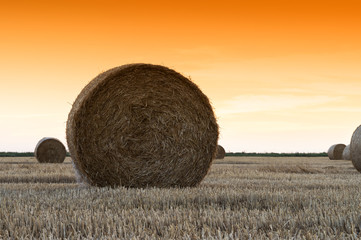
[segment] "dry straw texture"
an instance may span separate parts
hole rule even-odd
[[[216,159],[224,159],[225,155],[225,149],[220,145],[218,145],[217,148]]]
[[[351,160],[350,149],[350,145],[347,145],[344,149],[343,151],[342,158],[344,160]]]
[[[66,156],[66,150],[64,146],[58,139],[54,138],[44,138],[40,140],[36,146],[34,153],[35,156],[39,163],[62,163],[64,160]]]
[[[88,184],[96,186],[110,186],[145,187],[149,186],[164,187],[178,186],[183,187],[197,185],[206,175],[216,152],[218,136],[218,126],[211,106],[208,99],[195,84],[177,72],[162,66],[146,64],[131,64],[114,68],[100,74],[83,89],[75,101],[68,117],[67,126],[67,140],[70,152],[79,175],[85,177]]]
[[[345,144],[334,144],[336,145],[332,145],[329,149],[328,152],[328,156],[330,160],[342,160],[342,155],[343,151],[346,146]]]
[[[352,162],[354,167],[360,172],[361,172],[361,126],[359,126],[354,132],[351,139],[350,148],[350,153]]]
[[[79,186],[84,187],[89,186],[89,184],[85,176],[80,172],[72,160],[72,163],[75,175],[75,179]]]
[[[331,240],[360,239],[360,206],[361,192],[360,175],[348,162],[340,161],[331,163],[324,157],[231,157],[233,164],[223,160],[214,164],[201,185],[196,188],[151,188],[147,189],[107,188],[92,188],[80,189],[76,186],[74,173],[71,164],[31,164],[37,161],[31,158],[0,158],[0,240],[34,239],[92,239],[109,240],[113,239],[152,240],[174,240],[199,239],[219,240],[254,239],[258,240],[295,239],[327,239]],[[65,163],[70,163],[70,159],[66,158]]]

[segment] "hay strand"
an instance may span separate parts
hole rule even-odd
[[[74,163],[73,161],[72,163],[75,175],[76,181],[80,187],[85,187],[89,186],[89,184],[86,178],[78,169]]]
[[[180,187],[195,186],[200,183],[207,173],[216,152],[218,136],[218,126],[211,106],[208,99],[193,82],[176,72],[163,66],[146,64],[131,64],[114,68],[100,74],[83,89],[75,101],[68,117],[67,126],[67,140],[72,159],[80,176],[84,177],[89,184],[94,186],[159,187]]]
[[[342,155],[343,151],[346,146],[345,144],[334,144],[336,145],[332,145],[329,149],[328,152],[328,156],[330,160],[342,160]]]
[[[353,166],[360,172],[361,172],[361,126],[359,126],[354,132],[351,139],[350,148],[350,154]]]
[[[225,149],[220,145],[218,145],[217,148],[216,159],[224,159],[225,155]]]
[[[60,163],[64,162],[66,155],[66,151],[65,146],[58,140],[59,139],[46,137],[41,139],[38,143],[35,148],[34,154],[39,163]]]

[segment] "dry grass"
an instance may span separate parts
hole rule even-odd
[[[62,164],[37,164],[35,158],[0,158],[0,239],[58,238],[78,239],[246,239],[356,239],[361,237],[360,205],[361,191],[361,176],[353,167],[350,161],[331,161],[326,158],[285,158],[227,157],[223,160],[216,160],[207,176],[200,186],[195,188],[146,189],[106,188],[79,188],[75,183],[75,177],[69,158]]]

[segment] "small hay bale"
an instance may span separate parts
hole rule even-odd
[[[354,132],[351,139],[350,148],[350,154],[353,166],[360,172],[361,172],[361,126],[359,126]]]
[[[346,146],[345,144],[334,144],[336,145],[332,145],[329,149],[328,152],[328,156],[330,160],[342,160],[342,155],[343,151]]]
[[[351,160],[350,151],[350,145],[347,145],[344,149],[342,155],[342,159],[345,160]]]
[[[40,140],[36,146],[34,153],[35,156],[39,163],[60,163],[64,162],[66,155],[66,151],[65,147],[58,139],[54,138],[45,137]]]
[[[133,187],[180,187],[197,186],[207,173],[217,150],[218,127],[213,110],[208,99],[194,83],[177,72],[162,66],[146,64],[131,64],[114,68],[100,74],[83,89],[75,101],[68,117],[66,133],[69,150],[77,171],[90,185],[102,187],[107,186],[114,187],[118,186]]]
[[[216,159],[224,159],[225,155],[225,149],[220,145],[217,146]]]

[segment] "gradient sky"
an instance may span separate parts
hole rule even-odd
[[[352,133],[361,123],[361,1],[338,1],[297,0],[211,1],[26,1],[15,0],[0,3],[0,107],[0,151],[33,151],[39,139],[46,136],[59,138],[65,145],[65,131],[67,116],[73,101],[84,86],[99,73],[110,68],[128,63],[141,62],[165,65],[191,78],[211,100],[217,116],[221,132],[219,143],[228,151],[267,152],[322,152],[335,143],[349,143]]]

